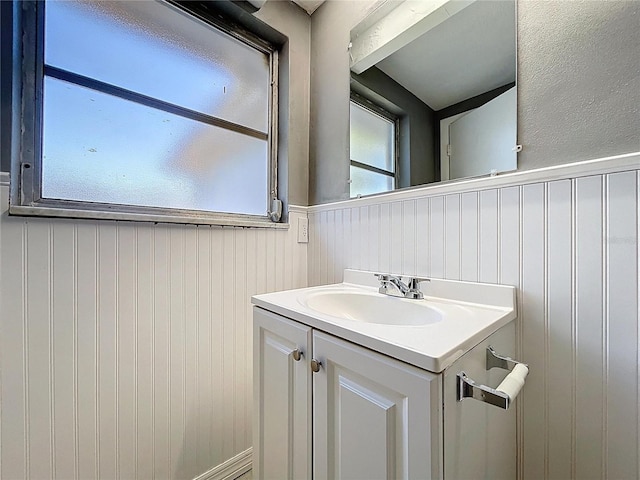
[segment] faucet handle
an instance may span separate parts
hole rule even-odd
[[[391,275],[387,274],[374,274],[374,276],[378,278],[381,283],[378,292],[382,294],[388,294],[388,287],[390,283],[391,277]]]
[[[424,297],[423,293],[419,288],[419,284],[422,282],[429,282],[430,280],[429,278],[413,277],[409,279],[407,286],[408,286],[408,290],[405,296],[406,298],[417,299],[423,299]]]
[[[418,288],[420,283],[423,282],[430,282],[430,278],[414,277],[410,277],[408,283],[408,287],[411,289],[416,289]]]

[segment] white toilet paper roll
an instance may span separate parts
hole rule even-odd
[[[507,394],[512,402],[515,399],[523,386],[528,373],[528,367],[522,364],[517,364],[512,371],[500,384],[496,389],[496,390]]]

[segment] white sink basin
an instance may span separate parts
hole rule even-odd
[[[369,292],[337,291],[321,291],[302,296],[300,300],[303,305],[311,309],[327,315],[355,321],[400,326],[415,326],[431,324],[442,321],[443,317],[442,312],[431,306],[424,300],[412,300]]]
[[[441,372],[472,347],[515,318],[515,291],[513,287],[436,279],[421,285],[425,298],[421,300],[412,300],[378,293],[379,282],[372,272],[345,270],[345,283],[263,294],[252,297],[252,302],[256,306],[379,352],[435,373]]]

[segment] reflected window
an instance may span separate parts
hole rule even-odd
[[[357,97],[353,97],[350,103],[350,197],[356,197],[393,190],[396,182],[397,144],[397,119],[391,114],[376,106]]]
[[[275,132],[272,118],[277,53],[269,44],[230,27],[170,3],[155,1],[50,0],[36,4],[34,16],[42,26],[44,44],[35,49],[36,84],[33,94],[36,100],[35,125],[40,125],[41,137],[33,134],[38,146],[33,160],[37,177],[23,191],[23,204],[39,203],[55,207],[86,208],[175,215],[197,215],[213,212],[267,217],[276,190],[272,182],[275,165],[271,146]]]

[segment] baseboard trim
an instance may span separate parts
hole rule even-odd
[[[208,471],[201,474],[192,480],[232,480],[252,469],[252,447],[246,450]]]

